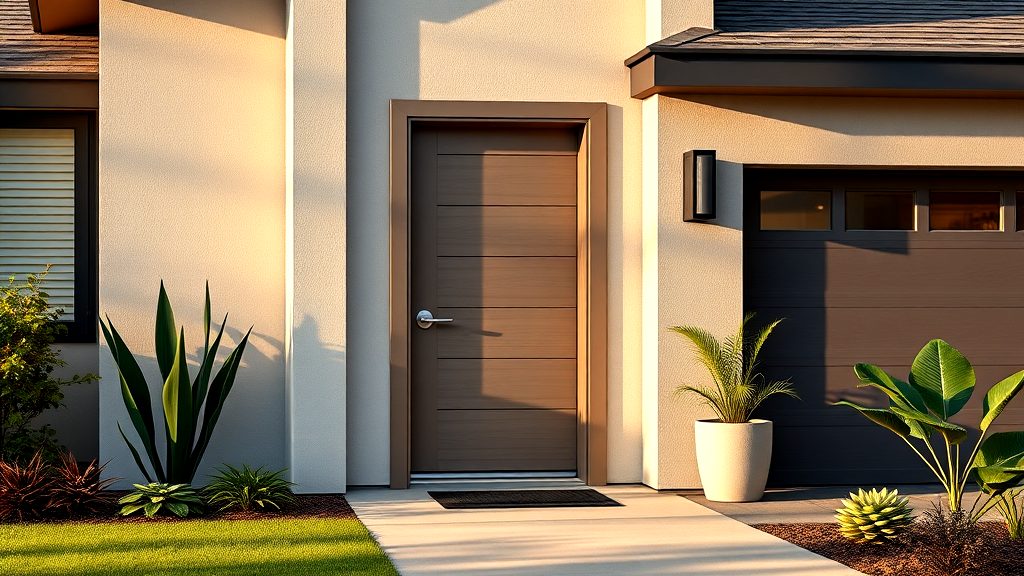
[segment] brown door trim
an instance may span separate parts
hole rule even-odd
[[[555,122],[583,126],[583,136],[579,158],[578,227],[580,240],[578,263],[578,351],[578,416],[579,420],[577,469],[582,480],[591,485],[606,484],[607,449],[607,105],[603,103],[560,103],[437,101],[391,100],[390,198],[390,487],[407,489],[410,478],[410,338],[411,316],[409,283],[410,277],[409,164],[411,126],[416,122],[474,122],[481,123],[519,121]]]

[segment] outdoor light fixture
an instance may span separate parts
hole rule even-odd
[[[716,154],[714,150],[692,150],[684,153],[683,180],[683,197],[684,221],[703,221],[714,220],[716,216]]]

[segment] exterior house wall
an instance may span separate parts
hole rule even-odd
[[[388,144],[390,99],[565,101],[601,101],[609,103],[609,314],[608,403],[609,482],[640,481],[641,447],[639,315],[640,311],[640,102],[629,98],[628,72],[621,62],[644,42],[643,1],[592,0],[583,2],[549,2],[542,0],[472,0],[459,3],[391,0],[351,3],[348,11],[349,71],[348,95],[349,273],[348,412],[349,424],[348,460],[349,484],[383,484],[388,482],[389,406],[388,323]]]
[[[80,460],[84,461],[99,458],[98,425],[99,383],[94,382],[64,387],[64,407],[44,412],[36,421],[39,424],[50,424],[57,433],[57,440],[66,447]],[[98,374],[98,346],[94,344],[61,344],[57,346],[67,366],[55,370],[55,376],[62,378],[68,378],[75,374]]]
[[[813,165],[994,167],[1022,167],[1020,151],[1024,138],[1024,122],[1018,100],[893,99],[739,96],[710,96],[687,98],[657,97],[658,184],[657,221],[657,300],[656,325],[644,328],[656,330],[658,399],[657,426],[657,474],[648,481],[654,488],[690,488],[700,486],[693,454],[693,420],[711,415],[695,402],[675,398],[672,391],[680,382],[703,382],[704,372],[688,359],[689,352],[681,339],[665,331],[666,326],[691,323],[703,325],[722,335],[732,332],[742,317],[742,165],[751,163]],[[681,162],[683,151],[697,148],[717,149],[719,218],[715,224],[682,223]]]
[[[277,0],[242,0],[210,2],[199,0],[101,0],[100,9],[99,290],[99,313],[110,317],[141,361],[155,391],[158,379],[153,352],[153,327],[159,281],[163,279],[193,354],[202,344],[203,284],[209,279],[216,321],[230,311],[225,344],[233,348],[249,325],[255,325],[236,384],[196,481],[202,483],[213,467],[225,462],[278,467],[286,466],[284,335],[285,199],[285,6]],[[116,370],[105,345],[100,350],[100,454],[111,462],[107,473],[132,481],[140,477],[114,423],[120,421],[134,438],[121,398]]]

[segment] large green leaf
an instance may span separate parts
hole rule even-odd
[[[968,432],[966,428],[958,425],[938,418],[933,415],[903,409],[896,406],[891,406],[890,410],[897,415],[907,419],[913,420],[932,427],[945,437],[946,441],[952,444],[958,444],[962,442],[966,439]]]
[[[152,483],[153,481],[144,464],[139,453],[132,443],[129,440],[125,434],[119,423],[116,425],[125,443],[128,447],[136,464],[148,482]]]
[[[943,340],[937,339],[931,341],[922,348],[913,362],[909,381],[920,393],[927,407],[942,420],[947,420],[960,411],[970,398],[974,388],[976,379],[974,370],[969,361],[957,350]]]
[[[884,427],[898,435],[905,438],[910,434],[910,428],[904,420],[889,410],[864,407],[845,400],[841,400],[834,403],[834,405],[848,406],[856,410],[871,421]]]
[[[187,461],[191,446],[189,440],[191,436],[191,423],[193,419],[191,386],[188,373],[184,340],[184,331],[181,330],[176,348],[175,359],[163,388],[163,403],[168,439],[171,443],[168,447],[169,460],[168,467],[168,482],[180,481],[182,471],[188,468]]]
[[[207,341],[203,360],[193,386],[193,405],[195,408],[194,426],[198,427],[198,421],[200,413],[199,409],[205,400],[207,395],[212,371],[229,315],[225,315],[217,336],[211,346]]]
[[[1024,478],[1024,431],[996,433],[986,438],[980,447],[972,465],[982,486],[988,489],[1001,490],[1015,486]]]
[[[995,384],[988,392],[983,401],[983,417],[980,424],[980,430],[986,430],[1001,413],[1004,408],[1024,386],[1024,369]]]
[[[911,385],[892,376],[879,367],[871,364],[859,363],[854,366],[855,373],[863,385],[858,387],[869,386],[874,387],[880,390],[888,396],[901,408],[912,409],[922,412],[927,412],[928,408],[919,392]]]
[[[155,331],[155,348],[158,364],[162,379],[167,379],[175,362],[176,342],[177,331],[174,319],[173,311],[162,281],[161,280],[157,309]]]
[[[191,458],[193,474],[198,467],[212,436],[227,397],[232,387],[248,341],[252,331],[252,326],[248,331],[235,349],[228,356],[212,380],[203,413],[202,426],[196,445]]]
[[[163,482],[164,472],[157,451],[155,440],[155,426],[149,387],[141,369],[133,355],[109,319],[105,322],[100,321],[101,329],[118,369],[123,401],[133,425],[142,443],[157,478]],[[144,467],[140,466],[144,474],[147,474]],[[135,449],[129,444],[130,449]]]

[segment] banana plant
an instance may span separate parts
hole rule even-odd
[[[195,379],[190,379],[183,329],[176,326],[171,305],[161,281],[156,315],[155,338],[156,357],[163,383],[160,399],[166,448],[165,458],[161,461],[156,444],[157,433],[150,387],[136,359],[108,317],[100,322],[104,338],[117,365],[123,401],[133,426],[141,442],[142,452],[129,440],[119,422],[118,428],[138,467],[148,482],[191,484],[210,441],[228,395],[232,389],[247,342],[252,331],[251,327],[234,350],[229,353],[215,374],[213,369],[228,318],[226,314],[217,335],[211,344],[211,302],[208,282],[206,288],[204,315],[205,342],[203,355]],[[146,456],[149,467],[143,461],[142,453]]]
[[[935,339],[925,345],[914,359],[907,382],[896,378],[875,365],[860,363],[853,368],[861,384],[857,387],[873,387],[889,397],[889,408],[870,408],[843,399],[834,404],[851,407],[870,420],[894,433],[911,447],[943,485],[947,493],[950,512],[961,511],[964,488],[972,475],[988,498],[979,508],[982,498],[977,499],[968,514],[975,521],[1000,501],[1003,493],[1016,487],[1024,481],[1024,432],[1008,432],[990,433],[991,427],[1006,406],[1024,386],[1024,370],[1015,373],[992,386],[985,395],[979,437],[966,459],[962,459],[961,447],[968,437],[968,429],[950,421],[967,403],[974,391],[976,378],[973,366],[959,351],[943,340]],[[935,444],[945,445],[945,458],[941,458],[935,448]]]

